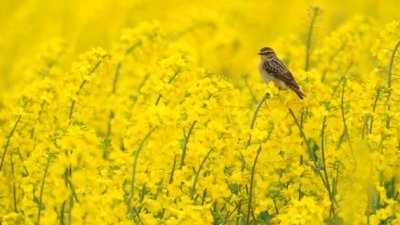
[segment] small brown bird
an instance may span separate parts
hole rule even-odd
[[[283,89],[287,87],[293,90],[297,94],[300,99],[303,99],[305,96],[300,89],[295,79],[290,71],[286,67],[281,60],[277,57],[275,53],[270,47],[265,47],[260,50],[259,54],[261,58],[259,65],[259,71],[264,81],[267,82],[273,81],[276,86],[280,89]]]

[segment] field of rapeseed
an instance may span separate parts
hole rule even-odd
[[[369,225],[400,224],[400,13],[398,0],[375,1],[371,0],[338,1],[318,0],[193,1],[99,0],[78,1],[26,0],[2,0],[0,11],[0,225],[149,224],[181,225],[232,224],[239,225],[262,224],[294,224]],[[292,91],[280,90],[271,83],[264,84],[258,73],[259,49],[265,46],[272,47],[293,73],[306,97],[301,101]]]

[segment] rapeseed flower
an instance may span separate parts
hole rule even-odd
[[[6,60],[0,63],[0,161],[0,224],[302,224],[400,224],[399,173],[400,94],[399,87],[400,22],[395,20],[396,2],[391,0],[377,5],[374,1],[354,1],[347,11],[342,8],[342,2],[313,1],[319,5],[312,7],[308,16],[306,1],[207,2],[197,1],[181,4],[176,1],[160,2],[106,0],[101,3],[91,0],[84,3],[76,1],[41,4],[34,0],[28,0],[2,9],[2,14],[9,19],[0,21],[7,32],[0,40],[0,52]],[[272,46],[295,76],[306,97],[301,101],[291,91],[278,89],[273,83],[263,84],[257,72],[257,50],[265,44]],[[360,3],[370,6],[368,12],[360,12]],[[112,6],[119,12],[109,16],[107,9]],[[53,20],[48,19],[41,9],[53,16]],[[355,10],[365,15],[354,16]]]

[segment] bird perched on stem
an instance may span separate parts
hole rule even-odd
[[[295,79],[290,71],[286,67],[283,63],[276,55],[273,49],[265,47],[260,50],[259,54],[261,58],[259,65],[259,71],[264,81],[267,82],[273,81],[275,85],[280,89],[284,89],[288,87],[296,93],[300,99],[303,99],[305,96],[300,89]]]

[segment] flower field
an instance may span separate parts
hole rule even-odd
[[[251,1],[106,0],[99,1],[4,0],[0,9],[0,139],[0,225],[148,224],[173,225],[221,225],[290,224],[369,225],[400,224],[400,17],[398,0],[377,1],[294,1],[259,0]],[[293,74],[306,97],[301,101],[291,90],[280,90],[271,83],[264,83],[258,74],[259,48],[271,46]]]

